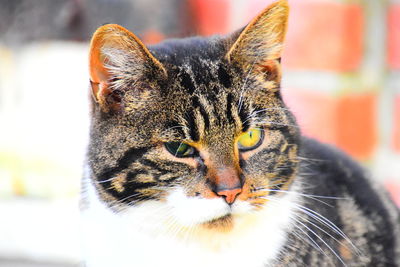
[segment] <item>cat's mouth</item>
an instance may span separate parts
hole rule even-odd
[[[173,190],[167,198],[167,205],[170,217],[180,225],[190,228],[194,226],[198,226],[203,229],[208,230],[215,230],[224,232],[229,231],[240,221],[244,218],[247,218],[247,215],[251,214],[254,208],[249,202],[240,200],[236,201],[231,205],[228,205],[222,198],[212,198],[208,199],[197,197],[188,197],[182,189],[178,188]]]
[[[233,217],[231,213],[227,214],[218,218],[213,219],[202,224],[202,226],[208,229],[213,230],[224,231],[228,231],[232,229],[233,225]]]

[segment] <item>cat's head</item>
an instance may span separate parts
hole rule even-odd
[[[165,206],[172,221],[184,226],[199,225],[210,228],[221,226],[228,229],[235,224],[235,217],[254,213],[268,205],[268,198],[289,186],[296,174],[299,132],[293,117],[282,101],[280,91],[281,70],[280,59],[287,25],[288,7],[286,1],[281,0],[266,9],[243,29],[228,36],[219,37],[172,40],[147,48],[135,35],[118,25],[106,25],[99,28],[93,36],[90,53],[90,72],[93,97],[91,136],[88,157],[93,183],[100,198],[111,209],[117,212],[123,212],[151,203],[158,203]]]

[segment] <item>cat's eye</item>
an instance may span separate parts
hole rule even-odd
[[[258,147],[262,144],[264,135],[264,131],[258,128],[254,128],[242,134],[239,138],[237,142],[239,150],[244,151],[252,150]]]
[[[191,157],[195,155],[196,150],[191,146],[187,144],[180,142],[167,142],[169,143],[165,143],[165,146],[168,151],[173,155],[180,158],[185,157]]]

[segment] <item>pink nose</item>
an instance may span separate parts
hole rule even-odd
[[[238,194],[240,194],[242,190],[240,189],[242,188],[237,188],[233,189],[225,190],[217,192],[217,196],[218,195],[225,198],[225,200],[228,204],[232,204],[235,200]]]

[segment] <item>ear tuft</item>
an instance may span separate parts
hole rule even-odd
[[[89,63],[89,69],[92,91],[95,101],[99,103],[103,110],[107,111],[118,108],[118,99],[120,102],[123,87],[134,84],[136,80],[140,79],[149,71],[166,75],[166,71],[160,62],[156,59],[139,39],[132,33],[121,26],[114,24],[107,24],[97,29],[92,38],[90,46]]]
[[[287,29],[289,8],[287,0],[279,0],[268,7],[249,23],[242,31],[237,38],[234,37],[233,44],[230,48],[226,56],[229,61],[235,61],[248,67],[256,64],[263,65],[267,62],[273,60],[278,60],[281,56],[285,36]]]

